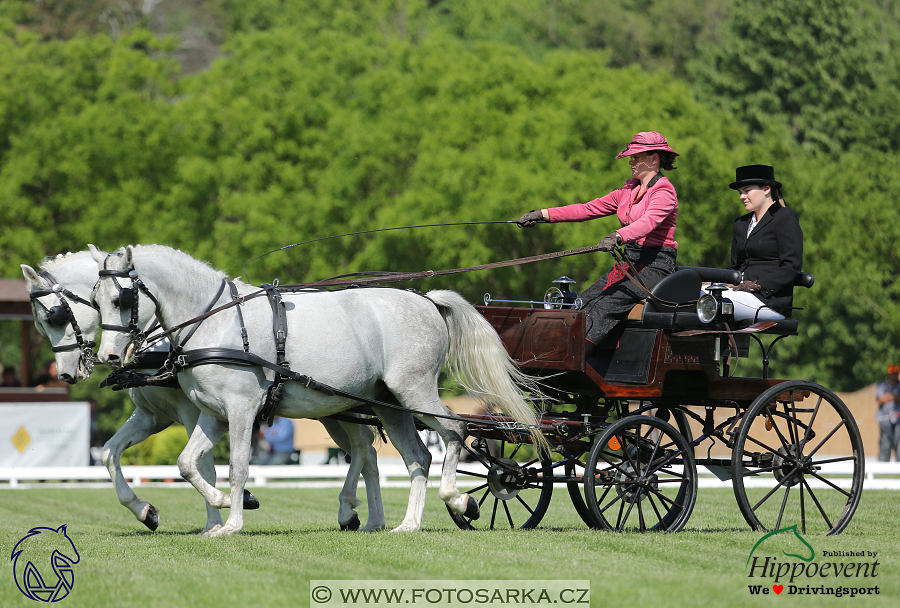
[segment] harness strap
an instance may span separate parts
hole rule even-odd
[[[236,308],[238,318],[241,329],[240,331],[243,345],[243,349],[246,354],[250,352],[248,333],[243,318],[241,307],[240,304]],[[243,300],[240,296],[237,288],[233,281],[228,281],[229,290],[232,298],[232,302],[237,302],[242,305]]]
[[[196,320],[194,325],[183,340],[180,341],[178,345],[174,347],[173,352],[176,354],[182,351],[185,345],[199,328],[205,317]],[[226,286],[226,281],[223,280],[220,285],[219,288],[207,307],[206,311],[210,310],[220,298]]]

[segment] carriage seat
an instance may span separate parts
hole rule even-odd
[[[735,270],[699,267],[687,267],[677,266],[675,272],[665,278],[653,288],[652,293],[663,302],[648,299],[634,307],[627,317],[629,326],[662,329],[703,329],[709,327],[700,322],[695,307],[703,282],[714,282],[730,284],[740,283],[740,272]],[[764,333],[792,335],[797,333],[799,322],[793,318],[776,321],[776,325],[768,329]],[[811,273],[800,273],[794,286],[811,288],[816,278]],[[746,327],[753,324],[752,320],[739,323],[738,328]]]
[[[761,333],[784,335],[795,335],[798,333],[799,321],[796,319],[789,318],[781,320],[775,321],[776,325]],[[798,287],[811,288],[815,281],[815,276],[811,273],[804,273],[800,272],[793,286]],[[751,319],[737,322],[737,329],[748,327],[755,322]]]

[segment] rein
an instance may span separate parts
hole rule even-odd
[[[346,279],[330,279],[321,281],[280,285],[277,280],[273,283],[273,287],[288,291],[300,291],[308,289],[335,287],[346,287],[409,281],[420,279],[456,274],[473,271],[505,267],[599,251],[598,246],[591,246],[490,263],[481,265],[434,271],[433,270],[404,273],[385,273],[375,277]],[[166,331],[153,337],[151,343],[161,339],[172,333],[189,325],[196,323],[225,309],[241,304],[247,300],[266,293],[267,289],[263,288],[233,300],[185,322],[170,328]]]

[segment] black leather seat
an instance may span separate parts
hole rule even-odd
[[[658,300],[648,298],[645,302],[639,323],[630,322],[631,326],[662,329],[704,329],[710,327],[701,323],[696,313],[696,303],[701,293],[702,282],[736,284],[740,282],[740,273],[736,270],[699,267],[688,267],[678,266],[675,272],[664,279],[651,291]],[[795,319],[775,320],[776,324],[760,333],[792,335],[797,333],[799,322]],[[809,288],[815,283],[815,277],[810,273],[800,273],[794,286]],[[746,320],[737,324],[738,329],[754,324],[754,320]]]

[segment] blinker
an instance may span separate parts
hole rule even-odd
[[[119,296],[114,302],[114,304],[123,310],[127,310],[132,308],[134,301],[134,294],[133,289],[122,289],[119,294]]]
[[[47,320],[53,325],[57,327],[63,327],[68,323],[70,319],[68,311],[62,305],[58,305],[50,308],[48,311]]]

